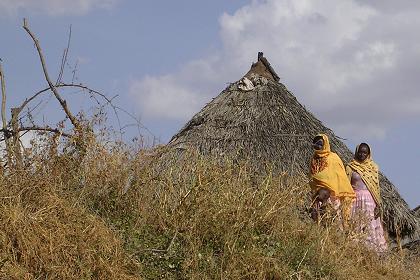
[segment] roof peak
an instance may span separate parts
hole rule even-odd
[[[280,80],[280,78],[276,73],[269,62],[268,62],[267,58],[264,57],[263,52],[258,52],[257,58],[258,58],[257,62],[252,64],[251,68],[245,76],[249,78],[252,73],[257,74],[277,82],[281,81]]]

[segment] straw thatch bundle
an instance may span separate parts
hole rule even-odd
[[[417,216],[419,219],[420,217],[420,205],[418,206],[417,207],[413,209],[413,214]]]
[[[219,157],[228,157],[236,160],[249,160],[258,169],[270,166],[275,173],[285,172],[289,174],[307,173],[310,159],[313,154],[311,143],[313,137],[320,132],[325,133],[330,137],[331,147],[346,163],[352,159],[353,154],[347,147],[330,129],[326,127],[312,114],[301,105],[290,91],[282,84],[278,82],[278,76],[271,67],[267,68],[259,56],[258,62],[253,64],[250,71],[240,80],[230,85],[200,111],[170,140],[168,147],[180,154],[189,148],[197,149],[201,154]],[[417,227],[416,221],[407,204],[398,193],[395,187],[384,175],[380,173],[380,182],[384,204],[384,220],[391,234],[411,235]]]

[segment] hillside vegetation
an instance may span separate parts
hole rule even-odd
[[[159,163],[159,154],[164,148],[135,151],[120,143],[101,144],[92,138],[83,154],[69,141],[61,145],[58,154],[48,139],[41,137],[25,153],[25,168],[3,170],[0,179],[0,279],[7,279],[393,279],[420,279],[420,260],[409,260],[405,253],[392,252],[385,256],[379,257],[354,241],[354,237],[340,231],[334,223],[320,227],[308,219],[306,211],[308,190],[305,176],[271,175],[268,168],[267,176],[254,177],[246,162],[235,166],[229,161],[215,161],[191,154],[188,161]]]

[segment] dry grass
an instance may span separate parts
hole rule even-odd
[[[160,150],[140,152],[134,156],[124,146],[116,145],[105,148],[93,141],[83,161],[76,153],[67,152],[57,156],[48,155],[48,147],[37,147],[27,153],[27,159],[31,163],[26,170],[2,175],[0,189],[0,257],[1,279],[394,279],[420,279],[420,262],[410,261],[395,253],[381,258],[350,239],[333,225],[320,227],[308,220],[305,210],[308,189],[303,176],[262,176],[255,179],[246,163],[235,165],[228,161],[222,163],[192,155],[187,162],[178,162],[163,170],[154,155]]]
[[[270,174],[255,181],[251,175],[247,163],[237,168],[230,163],[222,164],[206,159],[199,159],[182,163],[158,174],[149,169],[137,175],[145,181],[137,182],[128,197],[142,196],[140,204],[134,208],[140,209],[137,225],[137,238],[132,242],[138,257],[146,264],[155,264],[167,278],[180,279],[356,279],[417,279],[420,275],[419,267],[410,269],[403,264],[400,256],[391,254],[382,259],[359,244],[351,240],[333,225],[326,227],[319,227],[308,220],[305,210],[308,188],[304,177],[270,176]],[[151,233],[150,223],[156,225]],[[165,250],[157,252],[150,249]],[[157,272],[152,265],[151,271]],[[168,264],[162,266],[162,260]]]
[[[76,175],[81,170],[70,157],[52,158],[44,154],[42,149],[38,154],[32,152],[27,159],[31,161],[31,166],[24,170],[19,171],[13,170],[0,177],[0,222],[2,226],[0,230],[0,279],[138,279],[138,266],[125,250],[122,241],[103,219],[79,203],[77,199],[81,192],[75,189],[83,187]]]

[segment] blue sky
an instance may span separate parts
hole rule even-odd
[[[0,0],[0,52],[6,76],[9,106],[16,106],[28,96],[46,85],[33,44],[21,26],[23,17],[28,18],[31,30],[39,37],[52,76],[56,78],[62,54],[67,42],[68,27],[72,24],[72,41],[64,81],[72,80],[71,68],[77,64],[76,82],[81,82],[110,96],[119,95],[115,103],[137,116],[153,135],[165,142],[196,112],[230,83],[240,79],[256,58],[257,51],[263,51],[280,76],[282,81],[311,112],[343,138],[351,149],[360,141],[370,143],[379,166],[398,188],[401,194],[412,208],[420,204],[420,174],[418,167],[420,152],[415,142],[420,136],[420,42],[420,2],[407,0],[399,1],[324,0],[206,1],[180,0],[176,1],[84,0]],[[46,98],[39,108],[39,118],[59,115],[52,108],[56,101]],[[88,98],[72,97],[69,104],[75,109],[88,103]],[[147,136],[151,136],[147,130],[141,130]],[[74,92],[66,92],[67,99]]]

